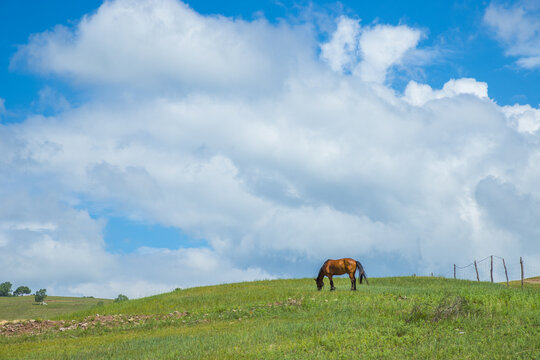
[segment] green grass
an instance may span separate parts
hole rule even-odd
[[[534,289],[514,289],[495,284],[437,278],[403,277],[370,279],[370,286],[361,285],[356,292],[348,291],[350,284],[347,278],[336,279],[337,291],[329,292],[328,285],[319,293],[312,279],[282,280],[253,282],[187,289],[142,299],[110,304],[59,317],[70,320],[81,320],[94,314],[154,314],[157,319],[138,324],[123,325],[115,328],[98,327],[87,330],[76,330],[28,336],[5,336],[0,338],[0,357],[19,359],[238,359],[339,359],[352,358],[375,359],[536,359],[540,353],[540,292]],[[158,318],[173,311],[189,311],[188,315],[178,319]]]
[[[41,305],[34,302],[34,296],[19,296],[17,297],[0,297],[0,320],[33,319],[50,319],[65,314],[83,310],[90,308],[101,302],[104,304],[113,301],[108,299],[83,298],[71,297],[48,296],[45,301],[48,305]]]

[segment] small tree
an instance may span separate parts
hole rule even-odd
[[[11,291],[12,284],[9,282],[5,282],[0,284],[0,296],[11,296]]]
[[[13,293],[14,296],[18,296],[26,294],[30,294],[31,292],[31,290],[26,286],[19,286]]]
[[[38,291],[36,291],[35,296],[35,302],[43,302],[46,297],[47,297],[46,290],[47,289],[41,289]]]
[[[119,294],[114,300],[114,302],[119,302],[128,300],[128,297],[122,294]]]

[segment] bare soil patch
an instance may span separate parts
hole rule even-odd
[[[189,314],[186,312],[175,311],[165,315],[98,315],[90,316],[81,321],[71,320],[73,321],[57,320],[24,320],[0,321],[0,335],[13,336],[11,335],[38,334],[50,331],[55,331],[62,332],[70,330],[81,329],[85,330],[97,326],[114,327],[130,325],[142,324],[151,320],[161,320],[181,318]]]

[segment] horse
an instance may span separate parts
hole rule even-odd
[[[358,282],[362,285],[362,278],[366,279],[366,284],[369,285],[365,272],[361,263],[351,258],[344,258],[336,260],[327,259],[320,269],[318,276],[314,279],[317,285],[317,289],[320,291],[324,285],[323,279],[325,275],[330,279],[331,291],[335,290],[333,280],[333,276],[348,273],[351,281],[351,290],[356,290],[356,282],[355,273],[358,269],[360,277]]]

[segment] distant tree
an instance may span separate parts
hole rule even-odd
[[[11,296],[11,291],[12,284],[9,282],[5,282],[0,284],[0,296]]]
[[[43,302],[46,297],[47,297],[46,290],[47,289],[41,289],[38,291],[36,291],[35,296],[35,302]]]
[[[31,292],[31,290],[26,286],[19,286],[13,293],[14,296],[18,296],[26,294],[30,294]]]
[[[128,297],[122,294],[119,294],[114,300],[114,302],[120,302],[124,301],[129,300]]]

